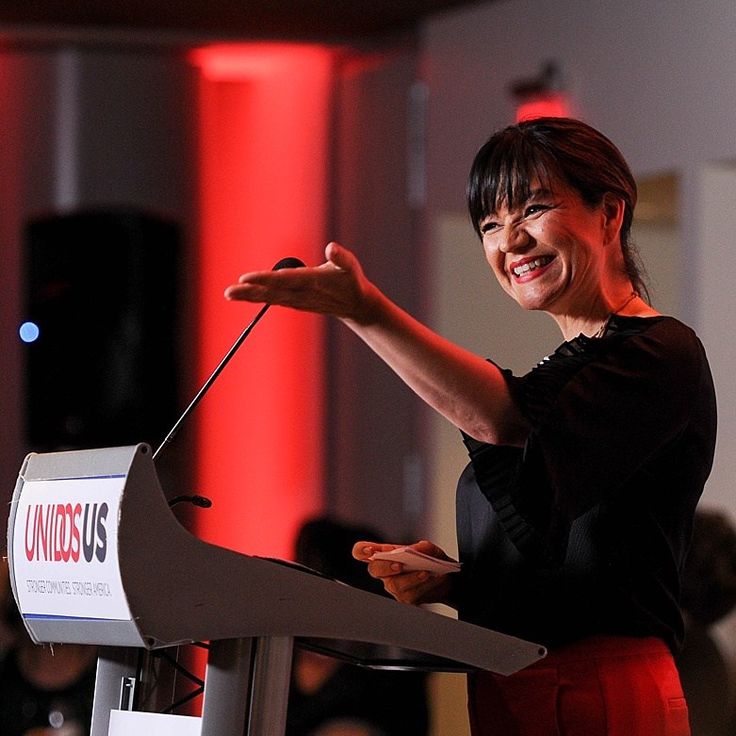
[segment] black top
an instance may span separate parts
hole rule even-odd
[[[471,459],[458,483],[457,506],[458,539],[463,570],[460,579],[460,615],[463,619],[552,647],[595,634],[660,636],[675,650],[682,642],[683,624],[678,604],[680,572],[691,535],[693,514],[712,464],[716,429],[715,391],[703,347],[693,331],[675,319],[612,316],[603,338],[579,337],[564,344],[523,378],[503,371],[511,393],[531,429],[525,447],[495,446],[464,437]]]

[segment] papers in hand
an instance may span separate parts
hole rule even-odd
[[[459,562],[452,560],[444,560],[434,557],[425,554],[412,548],[406,547],[400,547],[390,551],[384,552],[376,552],[371,556],[370,560],[382,560],[401,563],[406,571],[425,571],[440,574],[459,572],[461,567]]]

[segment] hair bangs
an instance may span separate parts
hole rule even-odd
[[[471,171],[468,188],[469,213],[474,227],[480,235],[480,223],[487,217],[501,208],[514,209],[527,201],[535,188],[552,189],[554,181],[559,178],[559,167],[552,155],[532,144],[517,128],[504,131],[490,140],[478,154]]]

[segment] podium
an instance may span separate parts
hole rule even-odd
[[[199,540],[183,528],[171,511],[159,482],[148,445],[28,455],[23,462],[12,499],[8,530],[8,551],[12,590],[28,632],[35,643],[75,643],[101,646],[98,662],[91,736],[109,736],[114,718],[135,713],[136,659],[139,652],[198,642],[209,642],[202,714],[186,732],[168,722],[166,733],[195,733],[204,736],[279,736],[284,730],[293,645],[305,647],[367,667],[465,672],[482,669],[509,675],[545,656],[544,647],[342,584],[303,567],[280,560],[245,555]]]

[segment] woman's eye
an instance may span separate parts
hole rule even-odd
[[[549,209],[549,206],[544,204],[535,204],[529,206],[525,209],[524,216],[527,217]]]
[[[498,228],[498,223],[490,221],[487,221],[481,225],[480,230],[482,235],[487,234]]]

